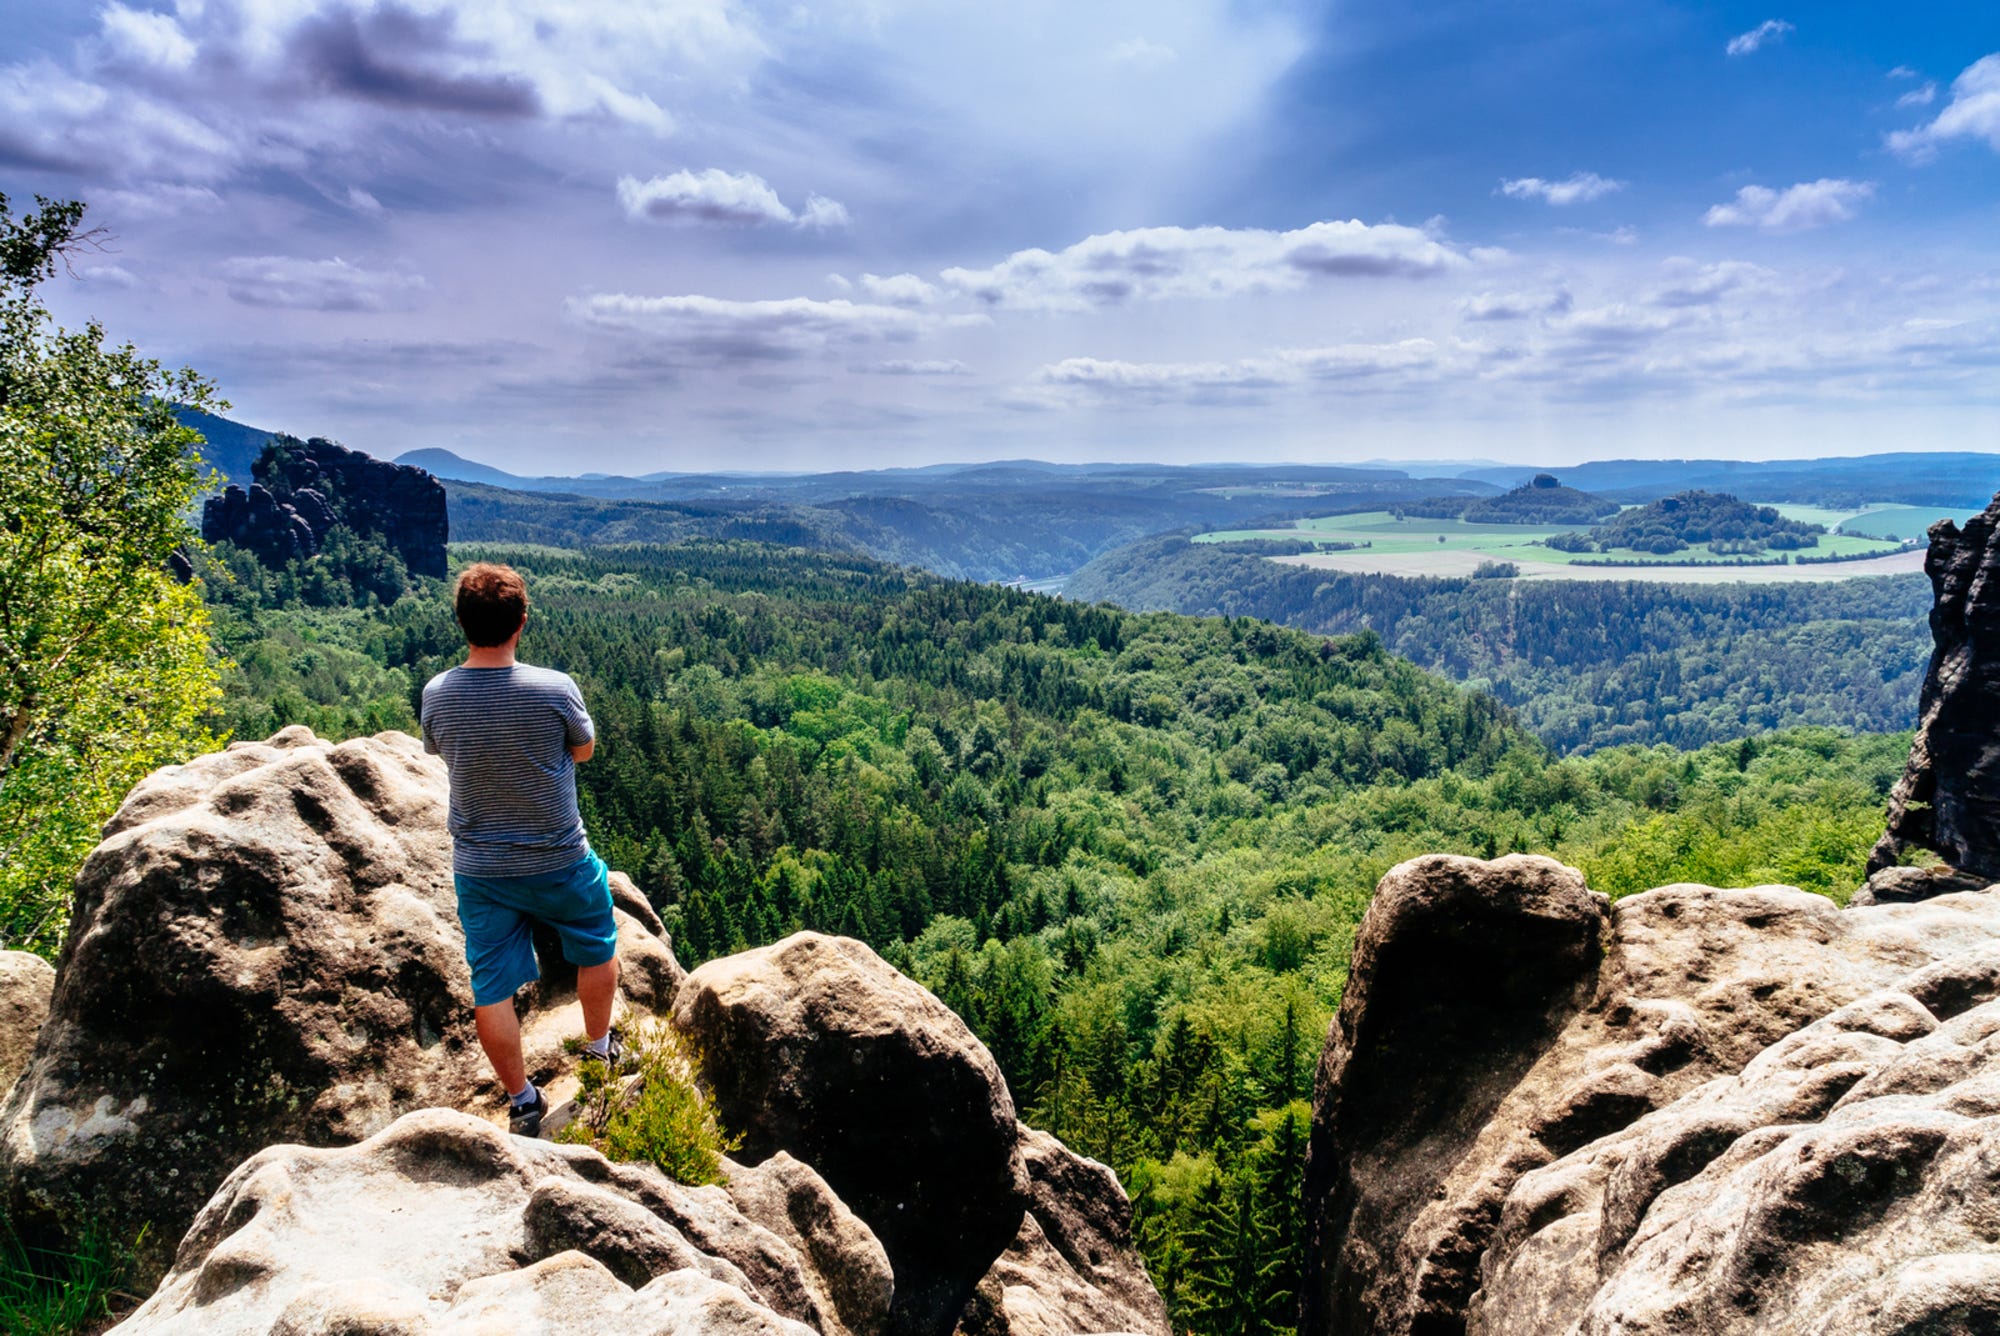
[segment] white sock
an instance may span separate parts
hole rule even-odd
[[[533,1103],[538,1092],[531,1080],[521,1092],[509,1095],[510,1103],[515,1108],[524,1107]]]
[[[583,1046],[583,1052],[596,1057],[605,1058],[609,1056],[610,1034],[608,1030],[606,1034],[594,1040],[587,1040]]]

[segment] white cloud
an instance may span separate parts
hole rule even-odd
[[[1650,340],[1674,328],[1681,323],[1681,317],[1656,311],[1637,309],[1623,302],[1615,302],[1602,306],[1568,312],[1548,322],[1550,329],[1586,344],[1630,344]]]
[[[810,194],[805,207],[799,214],[797,221],[800,227],[822,230],[848,227],[851,221],[848,211],[841,203],[815,194]]]
[[[964,363],[956,359],[926,359],[922,360],[891,359],[878,362],[871,366],[854,368],[868,373],[895,376],[962,376],[970,374],[970,368]]]
[[[738,226],[776,224],[821,228],[846,225],[849,216],[839,203],[814,195],[809,197],[805,210],[795,213],[766,181],[752,173],[733,173],[713,168],[698,173],[684,170],[642,181],[629,175],[619,178],[616,195],[627,217],[635,221],[674,222]]]
[[[430,284],[420,275],[402,270],[369,270],[336,257],[325,261],[278,256],[236,257],[223,262],[219,269],[229,298],[246,305],[347,312],[379,312],[410,309],[418,305]]]
[[[116,264],[80,266],[77,270],[77,275],[88,283],[127,289],[137,287],[140,281],[131,272]]]
[[[1564,206],[1590,202],[1624,188],[1627,182],[1601,177],[1596,172],[1577,172],[1563,182],[1530,177],[1503,180],[1499,191],[1512,199],[1541,199],[1554,206]]]
[[[1178,61],[1178,53],[1173,47],[1140,37],[1135,37],[1116,43],[1107,51],[1106,57],[1111,63],[1146,69],[1160,68]]]
[[[359,213],[370,216],[381,216],[385,211],[379,200],[367,190],[357,187],[351,187],[346,191],[345,200],[348,207]]]
[[[824,352],[840,346],[878,342],[905,342],[946,329],[986,323],[982,315],[939,316],[895,306],[803,298],[741,301],[698,295],[647,297],[624,294],[600,294],[568,300],[569,315],[588,326],[638,335],[696,361],[787,359]]]
[[[1889,70],[1886,77],[1893,79],[1914,79],[1920,76],[1918,71],[1906,65],[1899,65]]]
[[[1024,309],[1081,310],[1133,301],[1179,298],[1225,298],[1245,293],[1290,290],[1317,276],[1427,277],[1466,267],[1473,262],[1466,254],[1420,229],[1397,224],[1367,224],[1354,220],[1317,222],[1285,233],[1254,229],[1156,227],[1096,234],[1057,253],[1039,249],[1019,251],[988,269],[948,268],[940,275],[946,287],[992,306]]]
[[[193,63],[198,49],[171,15],[129,8],[122,4],[112,2],[99,17],[104,40],[114,53],[142,64],[175,71],[185,70]]]
[[[1038,384],[1059,398],[1085,397],[1094,401],[1163,402],[1238,402],[1259,392],[1299,388],[1313,383],[1387,379],[1398,381],[1436,369],[1441,352],[1430,339],[1416,338],[1383,344],[1352,344],[1276,349],[1264,355],[1231,361],[1147,362],[1075,356],[1043,367],[1037,377]]]
[[[1715,205],[1706,212],[1702,220],[1708,227],[1753,226],[1768,232],[1797,232],[1851,219],[1856,205],[1874,195],[1873,183],[1827,178],[1812,182],[1799,183],[1781,191],[1757,185],[1741,187],[1733,203]]]
[[[1775,19],[1767,19],[1755,28],[1731,39],[1726,45],[1726,54],[1732,57],[1747,55],[1755,52],[1768,42],[1779,40],[1796,29],[1794,25],[1786,21]]]
[[[1889,148],[1913,160],[1924,161],[1933,157],[1940,142],[1962,138],[1983,139],[1989,146],[2000,152],[2000,53],[1989,54],[1964,70],[1953,82],[1951,101],[1930,123],[1913,130],[1891,133],[1887,138]]]
[[[1666,280],[1646,296],[1647,302],[1654,306],[1668,308],[1690,308],[1714,305],[1733,293],[1767,286],[1776,277],[1770,270],[1747,262],[1727,261],[1704,264],[1682,258],[1675,258],[1665,263]]]
[[[1919,87],[1911,90],[1898,97],[1895,104],[1898,109],[1928,106],[1934,102],[1937,94],[1937,86],[1934,81],[1928,81]]]
[[[938,300],[941,294],[937,287],[914,274],[906,273],[885,277],[865,272],[859,279],[860,287],[870,298],[887,304],[912,307],[928,305]]]
[[[1557,289],[1547,293],[1538,294],[1482,292],[1460,302],[1460,308],[1466,319],[1479,322],[1520,320],[1537,315],[1561,313],[1570,309],[1574,301],[1567,290]]]

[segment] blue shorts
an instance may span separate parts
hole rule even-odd
[[[531,938],[532,922],[540,922],[559,934],[564,958],[579,968],[603,964],[615,955],[617,936],[606,865],[592,851],[561,871],[533,876],[501,877],[454,875],[459,917],[465,933],[467,960],[471,970],[475,1008],[509,1000],[521,987],[540,978]]]

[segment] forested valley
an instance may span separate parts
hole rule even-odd
[[[688,965],[807,927],[858,936],[938,993],[994,1050],[1026,1119],[1116,1168],[1134,1199],[1138,1239],[1179,1326],[1203,1334],[1287,1329],[1301,1248],[1298,1213],[1312,1068],[1344,978],[1347,953],[1376,881],[1395,862],[1425,852],[1548,852],[1584,869],[1594,887],[1615,895],[1683,879],[1730,885],[1783,881],[1843,899],[1856,885],[1909,739],[1807,727],[1702,748],[1612,747],[1562,760],[1490,695],[1457,687],[1397,657],[1373,631],[1327,637],[1248,618],[1145,614],[952,581],[849,556],[741,541],[569,551],[531,546],[455,548],[454,559],[503,558],[528,573],[535,603],[522,656],[576,675],[600,726],[600,756],[578,772],[592,842],[658,904]],[[331,738],[414,726],[417,691],[462,652],[443,583],[380,580],[384,554],[358,546],[273,572],[222,544],[202,564],[219,642],[232,660],[216,728],[251,738],[300,722]]]
[[[1375,631],[1391,652],[1495,697],[1515,711],[1519,722],[1560,752],[1655,741],[1691,748],[1805,724],[1873,731],[1913,728],[1919,689],[1931,646],[1927,623],[1932,591],[1922,574],[1820,583],[1684,585],[1642,581],[1529,581],[1453,578],[1419,579],[1312,569],[1169,535],[1116,550],[1089,564],[1065,585],[1066,595],[1138,609],[1265,618],[1324,635]]]

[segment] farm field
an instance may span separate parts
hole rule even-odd
[[[1194,541],[1208,543],[1253,540],[1307,541],[1367,545],[1344,551],[1323,551],[1273,559],[1318,568],[1399,575],[1470,576],[1485,561],[1516,563],[1522,577],[1625,580],[1641,578],[1697,583],[1797,580],[1825,581],[1922,569],[1922,553],[1901,552],[1895,543],[1829,532],[1808,555],[1871,559],[1829,564],[1794,564],[1779,560],[1751,564],[1716,555],[1700,544],[1669,556],[1619,552],[1620,566],[1604,566],[1602,554],[1570,554],[1541,545],[1546,539],[1573,527],[1467,523],[1452,519],[1398,518],[1388,510],[1301,519],[1289,527],[1214,531],[1197,536]],[[1789,517],[1816,523],[1840,522],[1858,513],[1801,506],[1779,507]],[[1891,507],[1887,510],[1927,513],[1916,507]]]

